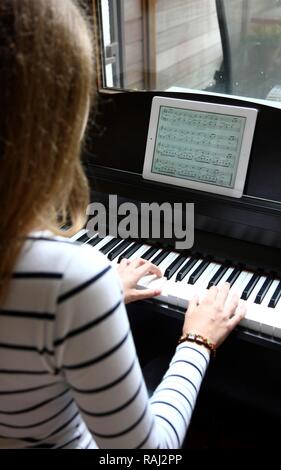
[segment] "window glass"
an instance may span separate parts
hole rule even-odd
[[[100,13],[100,24],[103,40],[103,83],[105,87],[142,90],[197,90],[270,100],[281,101],[281,0],[117,0],[99,0],[98,4]]]

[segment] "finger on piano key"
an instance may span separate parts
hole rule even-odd
[[[165,287],[167,291],[168,299],[169,303],[177,306],[183,308],[187,308],[189,300],[195,295],[199,295],[200,299],[204,297],[207,291],[206,289],[210,278],[215,269],[218,269],[218,263],[209,263],[208,266],[197,280],[195,284],[190,284],[183,281],[179,281],[175,282],[177,276],[175,276],[167,283]],[[202,258],[201,260],[197,260],[197,262],[189,272],[195,271],[198,266],[202,262]]]
[[[146,276],[145,276],[139,280],[137,287],[137,289],[159,289],[162,291],[160,295],[154,298],[157,300],[167,302],[167,297],[165,291],[165,285],[167,281],[167,279],[163,277],[161,278],[158,277],[154,274],[150,274]]]
[[[177,253],[173,252],[169,253],[162,262],[158,264],[158,267],[161,271],[163,276],[165,277],[164,274],[166,270],[166,269],[177,257]],[[151,262],[154,264],[153,259]]]

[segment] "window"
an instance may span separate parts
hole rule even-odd
[[[103,86],[111,88],[146,90],[197,90],[270,100],[281,101],[281,0],[111,0],[97,0],[102,38]]]

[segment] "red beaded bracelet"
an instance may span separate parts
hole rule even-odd
[[[184,335],[179,339],[178,344],[180,344],[184,342],[185,341],[194,342],[200,345],[202,345],[206,347],[210,352],[213,357],[216,355],[216,347],[214,343],[213,343],[208,339],[196,334],[190,333],[188,333]]]

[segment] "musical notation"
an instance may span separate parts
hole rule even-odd
[[[152,171],[158,173],[229,187],[232,187],[236,173],[245,122],[245,117],[231,116],[222,114],[205,112],[194,110],[173,108],[166,106],[161,106]]]

